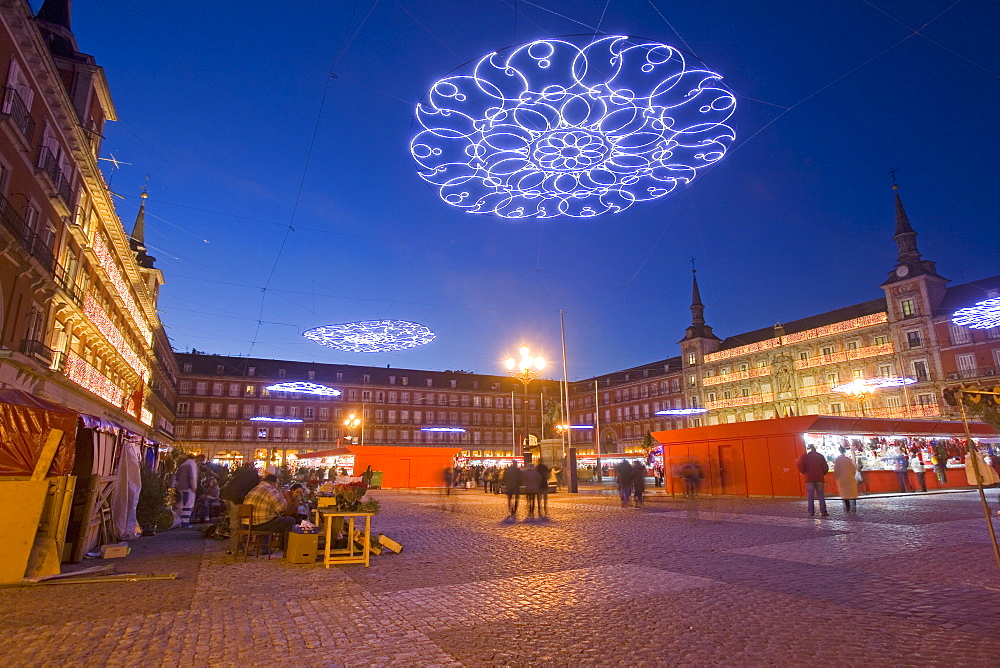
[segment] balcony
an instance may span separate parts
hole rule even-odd
[[[64,210],[61,215],[69,215],[73,208],[73,192],[69,181],[63,172],[56,157],[47,146],[42,146],[39,151],[38,170],[47,177],[53,189],[52,197],[63,205]]]
[[[763,367],[755,367],[744,370],[735,371],[725,374],[721,374],[713,376],[705,376],[702,380],[703,386],[711,386],[723,383],[742,381],[754,378],[771,375],[771,366],[765,366]]]
[[[54,271],[55,263],[55,257],[43,239],[31,229],[26,222],[15,210],[9,200],[0,195],[0,224],[17,239],[21,246],[45,268],[50,272]]]
[[[975,367],[971,368],[962,368],[955,372],[947,372],[947,380],[959,380],[979,378],[988,378],[1000,375],[1000,370],[993,367]]]
[[[894,353],[894,347],[892,343],[886,343],[866,347],[842,351],[826,355],[820,355],[801,360],[795,360],[795,368],[799,370],[830,364],[839,363],[885,355],[890,355]]]
[[[66,276],[65,268],[57,262],[54,267],[54,279],[58,287],[68,294],[71,300],[79,307],[83,308],[84,298],[83,291]]]
[[[24,354],[35,358],[45,363],[47,367],[52,365],[52,361],[55,354],[54,351],[46,346],[40,341],[32,339],[23,339],[20,343],[19,351]]]
[[[2,110],[2,115],[10,117],[13,122],[21,132],[27,142],[30,142],[33,136],[35,127],[35,122],[31,117],[28,109],[20,95],[13,87],[7,86],[4,90],[4,96]]]

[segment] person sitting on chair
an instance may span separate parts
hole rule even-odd
[[[277,475],[269,474],[263,477],[260,483],[249,492],[244,499],[244,504],[253,505],[251,524],[252,530],[277,533],[281,535],[282,545],[287,545],[287,535],[291,527],[299,522],[294,517],[282,516],[287,504],[285,496],[277,487]]]

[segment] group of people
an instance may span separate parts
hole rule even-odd
[[[208,466],[204,454],[188,455],[179,465],[175,474],[175,485],[177,509],[181,527],[187,527],[199,521],[210,521],[222,512],[222,504],[220,496],[221,492],[218,474]]]
[[[548,516],[548,495],[550,491],[549,480],[551,469],[541,461],[536,464],[528,463],[521,469],[514,460],[501,474],[501,483],[507,499],[509,518],[517,518],[521,494],[525,496],[527,508],[527,518],[532,519],[536,516],[543,518]]]
[[[636,507],[643,506],[647,471],[641,461],[637,460],[631,463],[624,459],[615,466],[615,478],[618,489],[621,506],[626,507],[630,505],[630,500],[634,498]]]

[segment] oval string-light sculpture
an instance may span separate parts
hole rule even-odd
[[[729,122],[735,111],[735,97],[719,76],[695,58],[665,44],[622,36],[593,37],[584,35],[541,40],[491,53],[435,82],[416,109],[417,131],[410,146],[420,177],[436,188],[442,200],[467,212],[513,218],[589,217],[624,211],[633,204],[664,197],[695,178],[698,171],[722,159],[736,135]]]
[[[343,351],[363,353],[387,352],[411,348],[429,343],[436,335],[427,327],[418,323],[400,320],[378,320],[320,326],[303,332],[303,336],[325,346]]]

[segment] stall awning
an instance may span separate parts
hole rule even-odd
[[[82,423],[85,428],[92,429],[108,434],[117,435],[122,427],[113,421],[100,417],[87,414],[80,414],[80,418]]]
[[[67,408],[17,389],[8,388],[0,390],[0,476],[31,476],[50,430],[58,429],[64,432],[48,473],[52,475],[68,475],[73,469],[77,420],[77,413]]]

